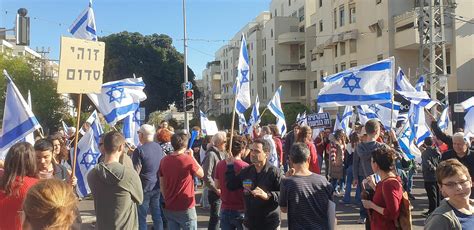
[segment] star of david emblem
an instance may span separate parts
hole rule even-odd
[[[405,138],[409,139],[411,137],[409,136],[408,135],[406,131],[402,133],[402,138]]]
[[[139,121],[138,111],[139,113],[138,109],[137,112],[136,110],[132,118],[133,123],[134,122],[139,123],[140,119]]]
[[[116,101],[119,103],[121,103],[122,99],[126,98],[125,97],[124,90],[124,88],[118,88],[114,86],[115,87],[111,87],[111,89],[105,93],[109,96],[109,103]]]
[[[101,153],[93,152],[92,149],[88,149],[90,150],[85,153],[84,153],[82,158],[80,162],[80,164],[84,165],[85,166],[87,170],[93,166],[97,164],[97,160],[100,154]]]
[[[373,104],[368,107],[371,109],[378,115],[378,112],[381,110],[374,104]]]
[[[248,76],[247,78],[248,70],[241,70],[242,80],[241,79],[241,84],[248,82]]]
[[[351,93],[355,90],[353,89],[359,89],[361,88],[360,85],[361,78],[357,77],[353,74],[351,74],[347,77],[345,77],[343,78],[344,82],[344,86],[343,84],[342,88],[347,88],[349,89]],[[354,84],[349,84],[352,82]],[[351,81],[352,80],[354,81]]]

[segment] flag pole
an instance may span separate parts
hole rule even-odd
[[[231,127],[230,141],[229,142],[228,156],[232,156],[231,150],[232,148],[232,144],[234,129],[235,116],[236,104],[237,100],[236,96],[234,96],[234,104],[232,116]],[[236,95],[238,94],[234,94]]]
[[[390,130],[394,129],[393,128],[393,119],[394,101],[394,93],[395,75],[396,75],[395,70],[395,61],[394,57],[391,57],[392,61],[391,70],[392,74],[391,81],[392,85],[391,86],[391,103],[390,126]],[[390,140],[390,142],[393,142],[395,140]],[[389,136],[390,138],[390,135]]]
[[[82,98],[82,94],[81,92],[78,96],[78,100],[77,115],[76,129],[74,143],[74,149],[72,163],[72,171],[71,175],[74,176],[75,176],[76,163],[77,159],[77,146],[79,135],[80,122],[81,110]]]

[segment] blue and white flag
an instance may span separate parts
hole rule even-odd
[[[34,132],[32,132],[26,136],[24,140],[24,141],[29,143],[33,145],[34,145],[35,141],[34,134]],[[27,102],[30,110],[32,111],[32,106],[31,93],[29,89],[28,92]]]
[[[200,109],[200,121],[201,129],[203,134],[207,135],[206,126],[206,125],[208,122],[209,121],[206,114],[202,111]]]
[[[77,181],[77,185],[76,189],[79,197],[84,197],[90,194],[90,189],[87,182],[87,175],[92,168],[97,164],[100,156],[99,146],[98,146],[100,135],[104,134],[103,133],[102,128],[100,124],[100,120],[96,111],[94,111],[91,115],[86,122],[90,124],[90,127],[85,133],[79,141],[77,147],[76,175]]]
[[[393,79],[392,69],[394,62],[394,58],[393,57],[371,64],[352,68],[324,78],[324,85],[319,94],[317,101],[318,106],[325,107],[332,107],[350,105],[377,104],[389,102],[391,101],[392,84],[391,83]]]
[[[406,160],[410,159],[414,159],[418,157],[422,157],[418,149],[414,144],[414,135],[412,134],[412,130],[408,122],[402,126],[400,132],[397,136],[398,142],[403,154],[405,154],[403,156]]]
[[[287,130],[284,112],[283,112],[280,99],[281,97],[281,86],[279,86],[279,87],[276,91],[273,97],[267,106],[267,107],[272,114],[278,119],[275,120],[277,120],[276,124],[279,130],[281,137],[282,137],[286,134]]]
[[[396,128],[397,120],[401,105],[399,102],[394,101],[393,106],[393,113],[392,110],[392,104],[391,102],[387,103],[371,105],[369,106],[375,113],[378,119],[382,124],[386,130],[390,130],[390,128]]]
[[[255,100],[255,102],[252,108],[252,113],[251,111],[250,117],[248,123],[248,129],[247,133],[253,135],[253,132],[254,126],[259,124],[260,122],[260,115],[259,108],[260,104],[258,96],[258,94],[257,93]]]
[[[243,114],[251,105],[250,91],[249,72],[249,61],[246,43],[245,37],[242,33],[242,39],[239,57],[238,65],[237,69],[238,73],[236,81],[237,82],[236,87],[236,100],[235,105],[238,112]]]
[[[359,122],[363,125],[365,125],[368,120],[374,119],[378,119],[377,114],[368,106],[370,105],[360,105],[356,107],[358,108],[357,109],[359,117]]]
[[[336,117],[333,129],[333,133],[334,133],[338,130],[341,129],[341,119],[339,115],[340,114],[336,114]]]
[[[307,125],[307,117],[306,110],[304,113],[300,115],[299,113],[298,115],[296,121],[298,125],[302,126]]]
[[[88,6],[79,16],[73,23],[69,28],[69,32],[76,38],[88,40],[97,41],[96,27],[95,20],[94,12],[92,8],[92,1],[90,1]]]
[[[346,135],[350,135],[350,134],[352,130],[350,126],[350,121],[353,114],[353,110],[352,106],[345,106],[344,112],[343,113],[341,117],[340,118],[337,114],[336,121],[334,128],[334,132],[340,129],[342,129],[345,133]]]
[[[96,106],[100,113],[102,113],[107,123],[113,126],[117,122],[130,115],[133,115],[139,107],[141,101],[144,101],[147,97],[143,90],[145,88],[145,84],[141,78],[128,78],[120,80],[104,83],[102,86],[102,90],[100,94],[87,94],[91,100]]]
[[[409,114],[408,112],[409,116],[410,125],[413,134],[416,139],[415,145],[420,146],[422,145],[424,140],[427,137],[431,136],[431,133],[430,128],[426,123],[425,116],[425,112],[423,107],[412,104],[410,107]]]
[[[244,115],[244,114],[237,111],[236,112],[238,116],[239,124],[239,133],[242,134],[247,134],[248,132],[248,124]]]
[[[28,105],[11,78],[8,74],[6,70],[3,71],[7,81],[4,112],[0,140],[0,159],[4,159],[11,146],[25,139],[30,134],[41,127],[35,116]]]
[[[467,100],[461,103],[461,104],[465,110],[466,114],[464,118],[465,122],[464,131],[465,138],[469,138],[474,137],[474,97],[472,97]]]
[[[123,122],[123,133],[126,141],[131,145],[136,147],[140,145],[139,137],[138,132],[140,128],[141,124],[140,119],[140,109],[137,109],[134,114],[132,114],[126,117]]]
[[[397,118],[397,122],[399,122],[404,123],[408,121],[408,113],[399,113],[398,117]]]
[[[442,131],[446,131],[448,129],[449,123],[449,106],[446,106],[443,110],[438,120],[438,123],[437,123],[439,127]]]
[[[401,68],[399,68],[398,71],[395,82],[395,90],[402,96],[413,104],[429,109],[438,102],[430,98],[427,92],[423,91],[424,79],[422,75],[418,81],[417,87],[413,87],[405,76],[405,75]]]

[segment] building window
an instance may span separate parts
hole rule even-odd
[[[266,83],[266,71],[263,71],[262,76],[262,83]]]
[[[299,58],[301,59],[305,58],[305,45],[303,44],[299,46]]]
[[[317,80],[313,81],[313,88],[316,89],[317,87]]]
[[[336,64],[334,69],[336,74],[337,73],[339,72],[338,67],[338,65]]]
[[[345,9],[343,4],[341,7],[340,5],[339,12],[339,16],[340,20],[339,22],[339,26],[342,26],[340,27],[344,26],[345,20]]]
[[[274,65],[272,65],[271,68],[271,73],[274,74]]]
[[[345,55],[346,51],[345,53],[345,48],[346,44],[345,46],[346,43],[345,42],[341,42],[340,45],[340,53],[341,57],[343,55]]]
[[[263,43],[263,48],[261,49],[265,50],[266,48],[266,38],[264,37],[262,41]]]
[[[297,18],[297,12],[296,11],[292,13],[291,17],[296,18]]]
[[[271,29],[271,38],[273,38],[273,29]]]
[[[376,4],[380,4],[382,1],[383,0],[375,0]]]
[[[253,58],[251,58],[251,64],[253,67]]]
[[[301,22],[304,21],[305,17],[304,6],[300,8],[299,7],[298,13],[299,17],[299,21]]]
[[[319,20],[319,31],[322,32],[323,30],[323,21],[321,20]]]
[[[351,53],[356,53],[357,51],[357,41],[353,39],[349,41],[350,54]]]
[[[340,68],[342,72],[343,71],[346,69],[346,63],[344,62],[340,64]]]
[[[305,32],[305,28],[306,27],[302,26],[299,28],[299,32]]]
[[[275,9],[274,14],[275,17],[277,17],[277,9]]]
[[[338,44],[336,43],[334,47],[334,56],[337,57],[338,55]]]
[[[356,11],[355,4],[350,4],[349,7],[349,23],[351,24],[356,22]]]
[[[252,89],[251,91],[251,95],[253,98],[254,93],[254,89]]]
[[[267,96],[266,87],[263,87],[263,98],[266,99],[267,99]]]
[[[381,37],[382,35],[382,30],[380,26],[379,26],[377,22],[376,31],[377,33],[377,37]]]
[[[377,61],[379,61],[383,60],[383,54],[379,54],[381,55],[377,55]]]
[[[305,82],[300,82],[300,96],[305,96],[306,95]]]
[[[288,6],[291,6],[291,0],[288,0]]]
[[[319,0],[319,7],[322,7],[323,1],[324,0]]]
[[[355,61],[351,61],[350,64],[350,68],[358,66],[357,65],[357,61],[353,60]]]
[[[311,61],[313,61],[317,60],[317,55],[319,54],[315,53],[312,53],[311,56]]]
[[[263,54],[263,67],[267,66],[266,65],[266,54]]]
[[[271,92],[275,91],[274,90],[274,84],[272,83],[271,87],[272,91]]]
[[[273,48],[272,46],[271,48],[271,56],[273,56],[274,55]]]
[[[333,13],[333,17],[334,23],[333,21],[334,25],[334,29],[338,28],[337,27],[337,11],[338,10],[334,9]]]

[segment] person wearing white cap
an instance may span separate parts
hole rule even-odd
[[[149,210],[152,216],[153,224],[154,229],[163,229],[163,222],[161,217],[160,198],[160,186],[157,175],[161,160],[164,156],[161,146],[157,143],[153,141],[155,134],[155,127],[145,124],[140,127],[138,134],[141,145],[136,148],[132,156],[133,165],[140,177],[144,194],[144,201],[138,208],[139,229],[147,229],[146,217]]]

